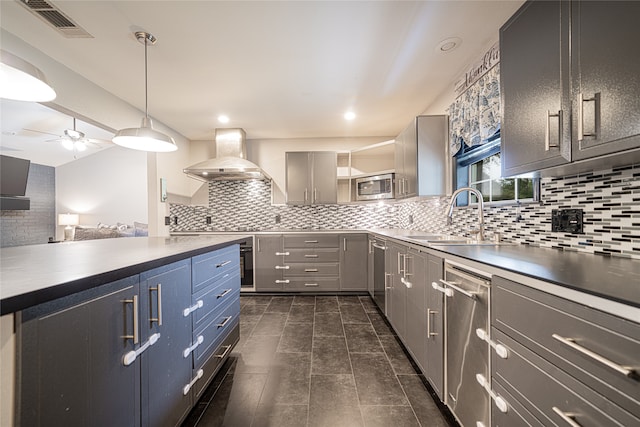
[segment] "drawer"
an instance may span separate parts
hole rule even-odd
[[[339,249],[327,248],[321,248],[317,249],[288,249],[285,253],[285,262],[288,263],[296,262],[309,263],[335,263],[339,262]]]
[[[339,248],[339,234],[322,234],[302,235],[296,234],[294,235],[284,235],[284,246],[285,250],[292,248]]]
[[[193,400],[194,404],[199,401],[203,393],[237,343],[238,343],[240,335],[239,329],[239,325],[236,325],[225,338],[216,348],[202,365],[200,368],[194,369],[193,373],[195,378],[199,369],[203,369],[203,374],[201,378],[196,381],[192,389],[193,393]]]
[[[494,406],[492,409],[492,418],[491,427],[544,427],[544,425],[530,412],[511,394],[494,377],[492,385],[493,391],[507,402],[508,408],[507,412],[503,413]]]
[[[215,280],[227,274],[237,271],[239,272],[240,265],[239,245],[233,245],[228,247],[197,256],[192,258],[192,292],[196,292],[206,285],[210,281]]]
[[[493,378],[498,382],[544,425],[569,425],[556,411],[560,411],[566,414],[573,414],[574,421],[582,427],[609,426],[615,425],[614,420],[622,426],[640,425],[640,420],[547,361],[494,328],[492,331],[494,340],[506,346],[509,352],[507,359],[502,359],[492,352]]]
[[[197,329],[193,331],[192,342],[193,350],[190,352],[193,356],[193,364],[196,368],[202,365],[211,353],[224,338],[239,322],[240,306],[239,297],[236,298],[223,307],[212,316],[208,322]],[[195,346],[196,342],[199,345]]]
[[[313,292],[338,291],[340,288],[340,283],[339,278],[311,278],[307,279],[301,278],[294,278],[292,279],[285,279],[284,291]]]
[[[284,270],[284,277],[297,277],[299,276],[304,277],[339,276],[339,263],[327,264],[319,264],[297,263],[292,263],[290,264],[286,264],[287,269]]]
[[[200,327],[198,326],[208,321],[208,317],[214,313],[222,306],[235,298],[239,297],[240,289],[240,279],[239,272],[223,280],[215,283],[192,296],[192,323],[194,329]]]
[[[640,371],[640,325],[540,291],[494,276],[492,283],[492,325],[541,356],[633,414],[640,419],[640,381],[638,377],[626,376],[606,364],[604,358],[619,365]]]

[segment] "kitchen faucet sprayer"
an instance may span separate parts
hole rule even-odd
[[[483,215],[484,205],[483,196],[481,192],[474,188],[468,187],[463,187],[458,189],[452,194],[450,202],[449,211],[447,217],[447,224],[452,225],[453,210],[454,210],[456,200],[458,195],[464,192],[472,193],[477,197],[478,201],[478,219],[479,225],[478,236],[477,241],[484,241],[484,213]]]

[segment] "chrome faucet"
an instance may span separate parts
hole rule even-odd
[[[449,211],[447,217],[447,224],[450,225],[452,224],[453,211],[456,201],[458,195],[464,192],[472,193],[477,196],[478,202],[478,214],[479,228],[477,240],[480,241],[485,241],[484,232],[484,213],[483,215],[484,205],[483,196],[481,192],[476,189],[469,187],[463,187],[458,189],[452,194],[450,202]]]

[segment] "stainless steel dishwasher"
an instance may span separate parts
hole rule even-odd
[[[477,336],[477,330],[489,331],[489,296],[491,275],[447,261],[445,265],[444,278],[441,282],[443,286],[435,288],[445,294],[446,366],[446,403],[462,426],[489,426],[491,401],[483,386],[478,383],[478,374],[486,379],[490,378],[489,361],[490,354],[488,344]]]
[[[386,271],[386,242],[382,240],[377,240],[372,243],[373,251],[373,276],[374,280],[373,293],[373,299],[382,312],[386,314],[387,313],[386,308],[387,276]]]

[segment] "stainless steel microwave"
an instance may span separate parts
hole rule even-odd
[[[395,197],[394,188],[394,176],[393,172],[388,174],[385,174],[360,178],[356,179],[355,189],[356,191],[356,200],[359,201],[369,200],[392,199]]]

